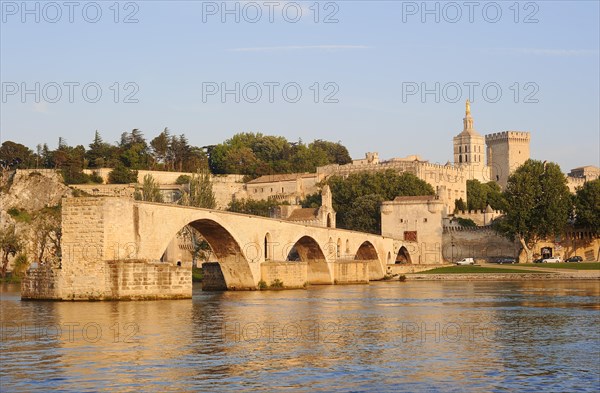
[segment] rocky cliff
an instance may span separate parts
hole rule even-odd
[[[0,185],[0,231],[5,231],[14,225],[16,234],[22,243],[22,253],[26,255],[29,262],[40,262],[57,261],[57,249],[56,245],[60,239],[60,205],[63,197],[72,196],[72,190],[65,184],[59,171],[43,169],[41,170],[19,170],[2,173]],[[10,272],[15,257],[10,256],[8,268]]]

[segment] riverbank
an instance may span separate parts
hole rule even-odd
[[[595,272],[595,274],[572,274],[550,273],[472,273],[458,274],[454,273],[444,274],[406,274],[406,280],[431,281],[439,281],[443,280],[448,281],[520,281],[528,280],[530,281],[537,280],[600,280],[600,272]]]

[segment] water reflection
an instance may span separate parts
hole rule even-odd
[[[205,293],[195,288],[193,300],[133,302],[58,303],[50,302],[20,302],[17,286],[2,285],[2,391],[43,391],[63,389],[67,391],[247,391],[260,390],[325,391],[424,391],[490,391],[519,390],[593,391],[598,389],[600,287],[597,282],[439,282],[373,283],[367,286],[326,286],[294,291]]]

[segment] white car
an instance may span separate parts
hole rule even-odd
[[[456,262],[456,265],[474,265],[475,263],[473,258],[464,258]]]
[[[557,256],[558,257],[552,257],[543,259],[542,262],[543,263],[561,263],[562,261],[561,257]]]

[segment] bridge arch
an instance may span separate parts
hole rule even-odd
[[[193,220],[186,224],[198,231],[208,243],[213,253],[216,257],[220,271],[216,273],[217,281],[224,281],[214,283],[214,287],[206,287],[206,289],[249,289],[256,288],[256,283],[249,263],[245,255],[240,246],[240,242],[235,238],[231,231],[220,223],[212,219],[201,218]],[[163,245],[160,249],[164,251],[175,236],[176,232],[170,236],[166,236]],[[211,264],[212,268],[217,268],[215,264]],[[179,227],[176,231],[182,230]],[[260,254],[260,247],[258,251]]]
[[[317,241],[313,238],[307,235],[306,235],[299,238],[294,244],[286,260],[299,260],[307,263],[307,279],[309,284],[331,284],[332,282],[331,273],[324,253]]]
[[[359,260],[368,261],[369,267],[369,279],[374,280],[379,279],[384,276],[383,266],[382,265],[377,251],[373,244],[369,241],[364,241],[359,247],[355,255],[355,260]]]
[[[395,262],[397,264],[401,263],[405,263],[412,264],[412,260],[410,255],[406,247],[405,246],[401,246],[397,254]]]

